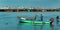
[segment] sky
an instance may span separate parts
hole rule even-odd
[[[6,7],[4,6],[15,7],[34,7],[47,8],[60,8],[60,0],[0,0],[0,7]]]

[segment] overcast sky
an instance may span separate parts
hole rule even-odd
[[[8,6],[13,7],[19,7],[17,6],[23,7],[21,6],[28,7],[34,7],[47,8],[59,8],[60,6],[60,0],[0,0],[0,7]]]

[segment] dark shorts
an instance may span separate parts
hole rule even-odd
[[[50,24],[51,26],[53,22],[50,22]]]

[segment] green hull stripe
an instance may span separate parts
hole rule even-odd
[[[41,24],[45,23],[46,24],[50,24],[50,22],[44,22],[38,21],[34,21],[22,20],[22,22],[30,23],[37,24]]]

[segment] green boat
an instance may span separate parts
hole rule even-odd
[[[35,21],[24,19],[26,18],[18,18],[20,23],[30,24],[34,24],[43,25],[43,24],[50,25],[50,21],[42,22],[44,21],[37,21],[33,20]]]
[[[22,23],[33,24],[50,24],[50,22],[48,21],[45,22],[41,21],[34,21],[23,19],[19,19],[19,22]]]
[[[50,24],[50,22],[49,21],[45,22],[39,21],[35,21],[25,20],[21,20],[21,22],[28,23],[40,24],[45,23],[46,24]]]

